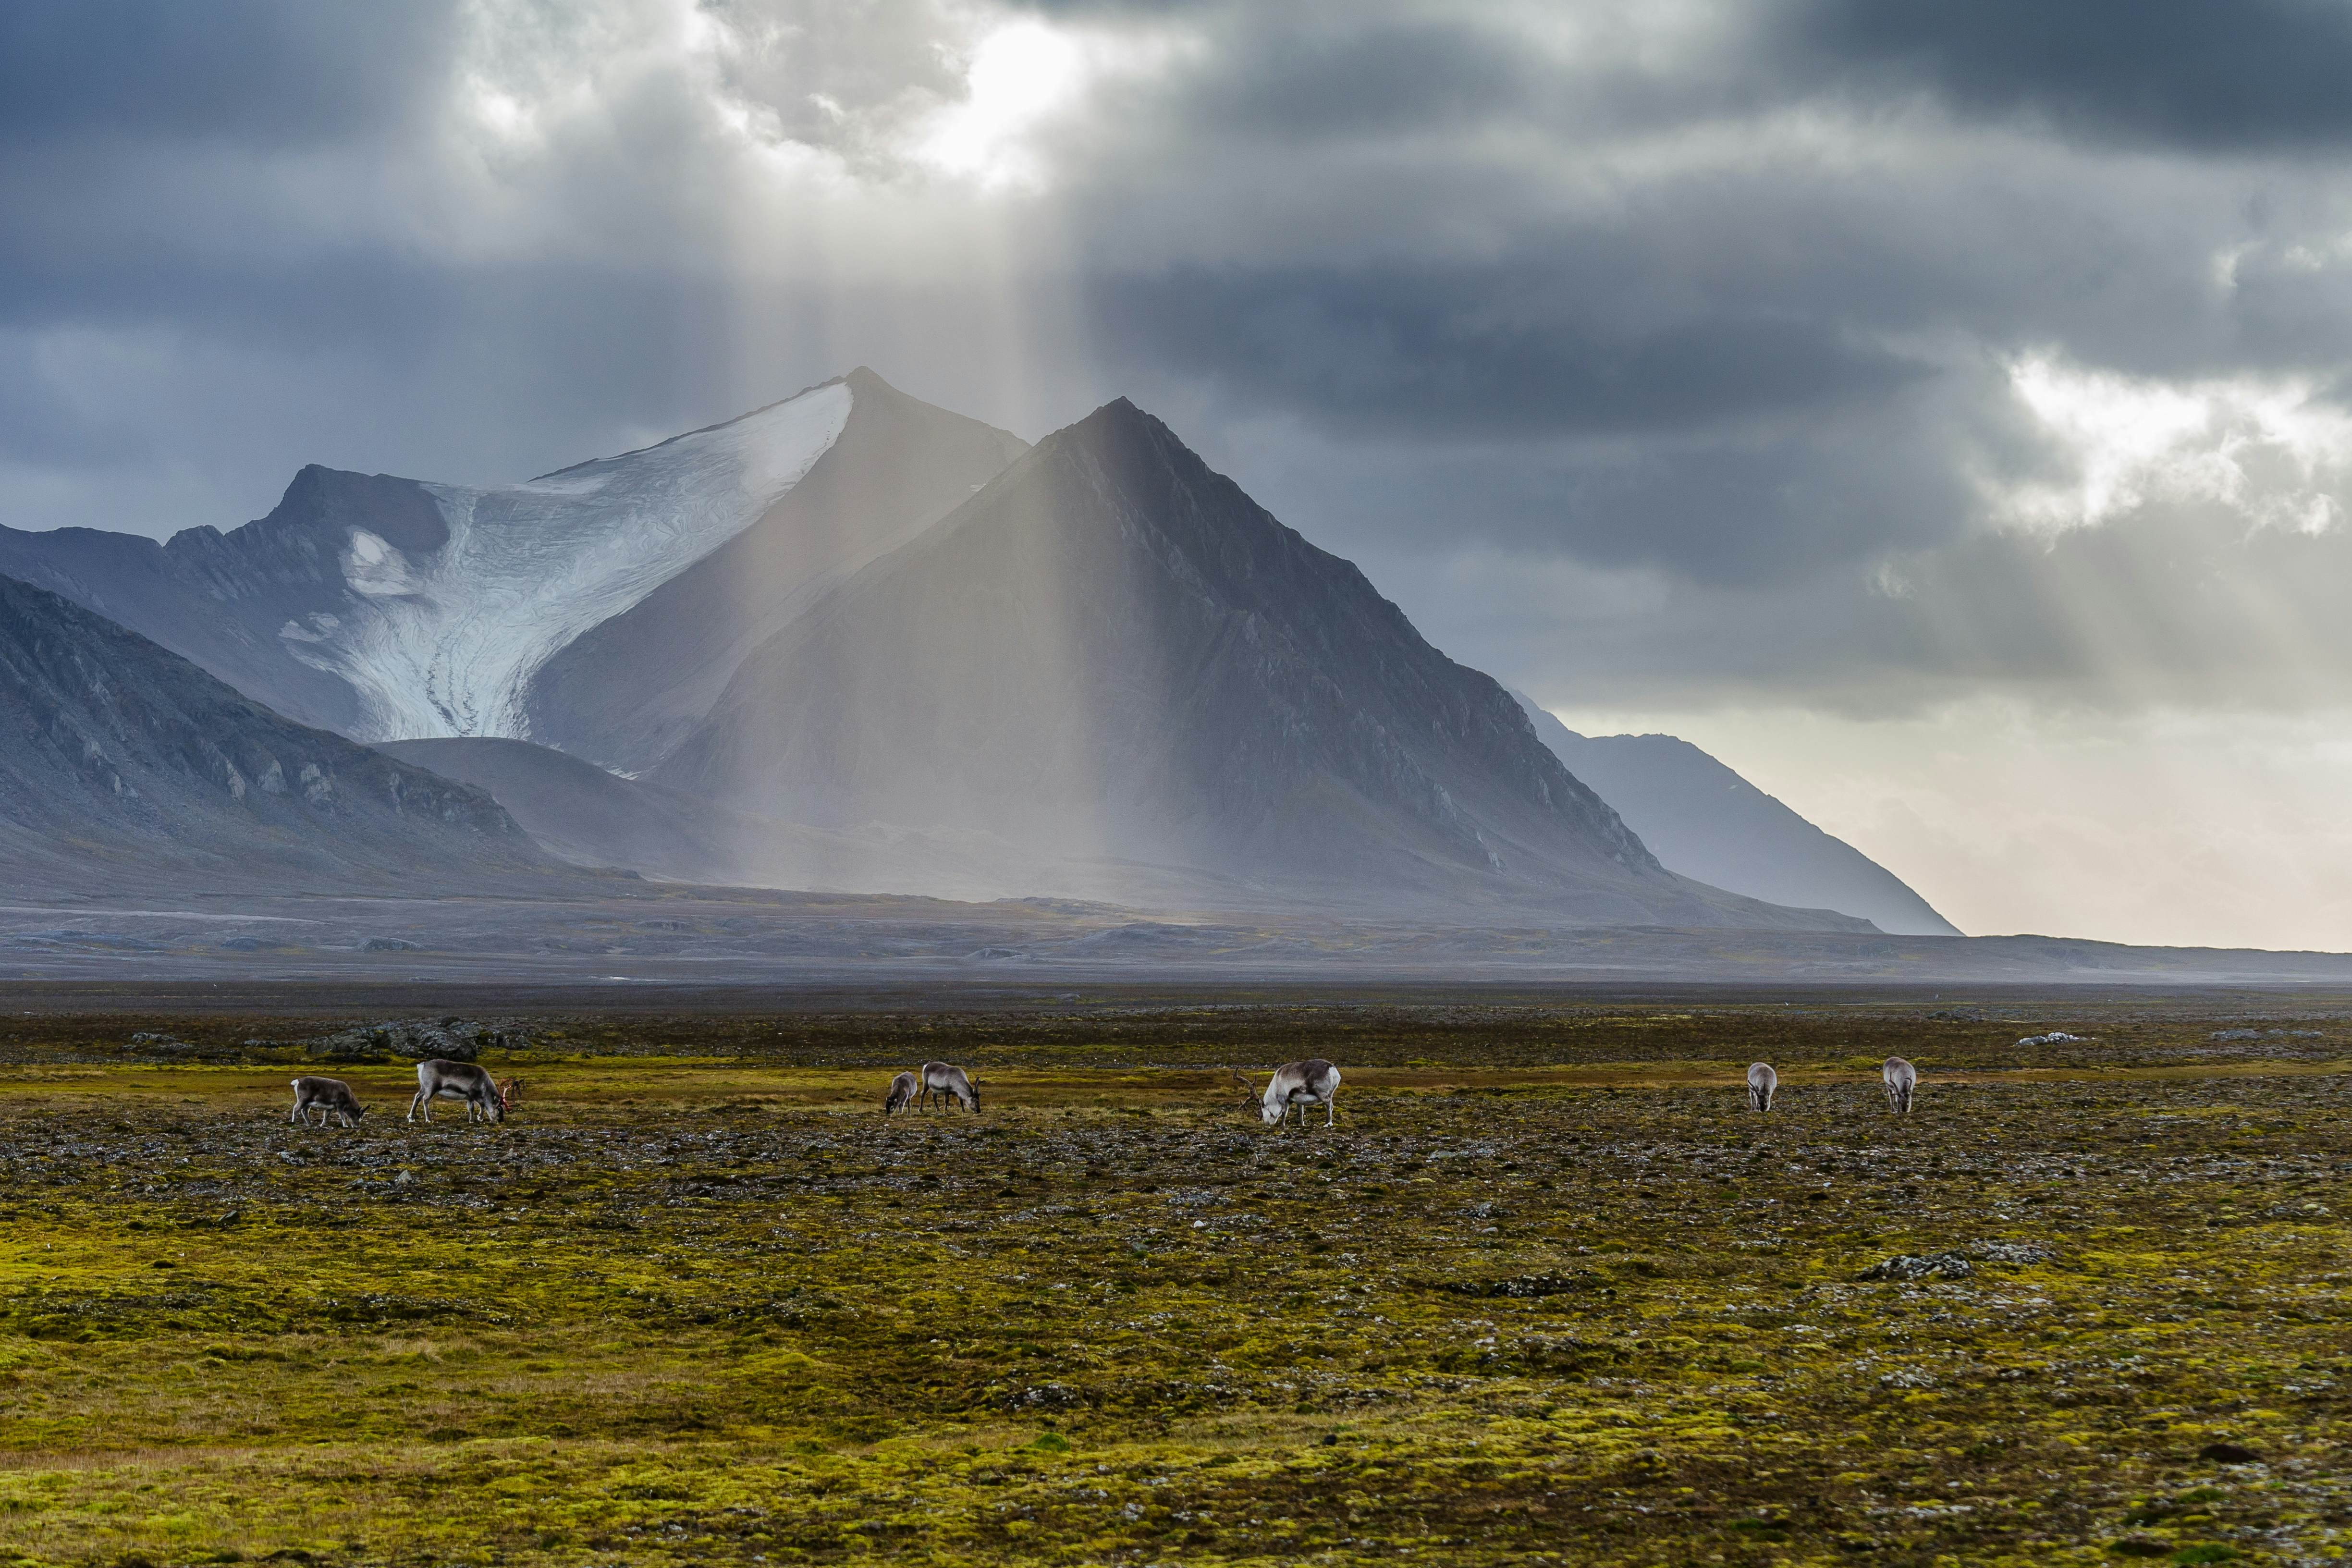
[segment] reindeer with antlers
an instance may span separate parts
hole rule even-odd
[[[500,1082],[478,1065],[436,1058],[419,1063],[417,1069],[419,1088],[413,1100],[408,1121],[416,1121],[421,1110],[425,1121],[430,1123],[433,1100],[438,1098],[455,1099],[466,1102],[468,1121],[502,1121],[520,1093],[520,1079],[511,1079]]]
[[[1298,1108],[1300,1126],[1306,1125],[1307,1107],[1319,1103],[1327,1108],[1327,1127],[1335,1125],[1335,1096],[1341,1079],[1338,1068],[1322,1058],[1287,1063],[1276,1069],[1262,1090],[1236,1068],[1233,1076],[1248,1091],[1243,1105],[1256,1104],[1265,1126],[1286,1123],[1291,1108]]]

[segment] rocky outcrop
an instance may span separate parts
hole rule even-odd
[[[517,1026],[491,1025],[453,1016],[432,1020],[388,1020],[352,1026],[310,1041],[306,1048],[320,1060],[341,1064],[361,1064],[394,1059],[475,1062],[486,1049],[520,1049],[530,1043],[528,1032]]]

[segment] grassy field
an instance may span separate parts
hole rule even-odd
[[[506,1064],[527,1086],[507,1126],[401,1122],[411,1079],[399,1064],[340,1068],[375,1110],[356,1132],[289,1127],[284,1021],[163,1018],[197,1048],[173,1065],[138,1059],[122,1020],[16,1019],[0,1049],[0,1561],[83,1563],[2325,1563],[2352,1549],[2352,1252],[2347,1047],[2336,1024],[2250,1033],[2177,1012],[2103,1017],[2100,1041],[2018,1048],[2015,1020],[1721,1009],[1645,1016],[1494,1010],[993,1019],[561,1020]],[[1336,1130],[1263,1131],[1212,1062],[1278,1060],[1295,1042],[1347,1068]],[[982,1063],[982,1114],[880,1119],[881,1067],[935,1055]],[[1917,1114],[1886,1114],[1874,1059],[1901,1047],[1926,1069]],[[1784,1063],[1780,1108],[1748,1115],[1739,1069],[1759,1053]]]

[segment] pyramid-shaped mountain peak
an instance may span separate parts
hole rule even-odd
[[[1505,689],[1433,648],[1352,564],[1308,543],[1204,462],[1159,420],[1121,398],[1044,439],[922,538],[844,583],[747,659],[712,710],[653,775],[659,783],[765,814],[848,830],[887,826],[1019,846],[1038,858],[1181,868],[1245,888],[1307,890],[1333,900],[1512,905],[1599,921],[1701,923],[1793,918],[1673,878],[1611,810],[1558,763]]]

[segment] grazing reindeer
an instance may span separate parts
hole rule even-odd
[[[1752,1111],[1769,1112],[1777,1089],[1777,1072],[1769,1064],[1759,1061],[1751,1065],[1747,1075],[1748,1102]]]
[[[980,1101],[976,1086],[962,1068],[942,1062],[926,1062],[920,1070],[923,1100],[934,1100],[943,1107],[951,1099],[961,1103],[967,1110],[977,1112]]]
[[[901,1071],[893,1078],[886,1100],[885,1117],[909,1107],[915,1100],[919,1092],[919,1082],[913,1072]]]
[[[1287,1063],[1276,1070],[1262,1091],[1236,1068],[1233,1075],[1247,1090],[1244,1105],[1257,1104],[1264,1125],[1286,1124],[1291,1108],[1297,1107],[1302,1128],[1306,1123],[1307,1107],[1319,1102],[1327,1108],[1327,1127],[1335,1125],[1335,1096],[1341,1079],[1338,1068],[1327,1059],[1313,1058]]]
[[[1917,1070],[1912,1063],[1899,1057],[1891,1057],[1885,1061],[1882,1071],[1885,1092],[1891,1108],[1896,1114],[1908,1114],[1911,1110],[1917,1082]]]
[[[365,1113],[349,1085],[341,1079],[315,1077],[301,1077],[291,1080],[296,1098],[289,1121],[300,1120],[305,1126],[312,1125],[310,1114],[314,1107],[320,1111],[321,1127],[339,1118],[346,1128],[355,1127]]]
[[[425,1121],[431,1121],[431,1101],[438,1097],[466,1100],[469,1122],[478,1119],[495,1122],[503,1121],[509,1102],[508,1096],[487,1070],[476,1065],[435,1058],[417,1064],[419,1088],[412,1101],[408,1121],[416,1121],[421,1109]],[[519,1083],[509,1083],[508,1092],[519,1088]]]

